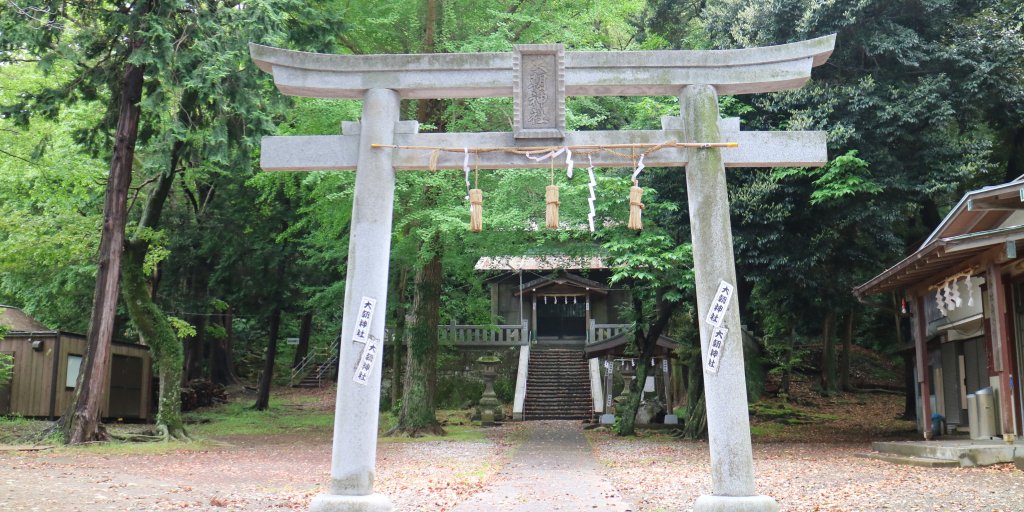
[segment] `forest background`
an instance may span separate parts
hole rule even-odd
[[[568,51],[735,48],[772,45],[837,33],[836,51],[806,87],[792,92],[721,98],[723,116],[740,116],[745,129],[826,130],[831,161],[821,169],[733,169],[728,172],[741,316],[758,341],[750,372],[785,374],[800,365],[812,345],[820,347],[823,393],[848,388],[849,346],[856,344],[894,354],[904,341],[897,295],[861,305],[849,291],[914,250],[964,192],[1024,175],[1024,7],[1014,0],[953,1],[808,0],[736,1],[617,0],[225,1],[139,0],[127,3],[66,0],[6,0],[0,7],[0,303],[21,307],[51,327],[88,333],[91,346],[109,338],[143,340],[153,348],[161,381],[158,423],[166,436],[184,437],[178,385],[199,377],[225,385],[283,373],[307,351],[332,344],[340,325],[353,173],[260,173],[259,137],[270,134],[336,134],[342,121],[358,119],[360,102],[283,97],[248,58],[249,41],[297,50],[351,54],[510,51],[513,44],[562,42]],[[633,292],[630,311],[638,345],[662,332],[681,340],[684,364],[693,365],[697,354],[685,182],[681,171],[649,168],[643,173],[645,230],[625,229],[630,169],[597,169],[597,232],[585,230],[586,180],[561,180],[563,229],[539,230],[547,172],[504,170],[479,173],[486,196],[483,233],[470,233],[461,172],[398,174],[387,321],[395,340],[389,357],[404,376],[383,404],[397,409],[400,427],[411,433],[436,430],[437,368],[450,350],[438,342],[438,325],[504,323],[491,315],[484,276],[472,269],[480,255],[601,254],[617,269],[612,283]],[[678,110],[677,98],[568,98],[566,119],[573,130],[651,129]],[[403,118],[420,120],[422,131],[509,131],[511,98],[403,102]],[[77,426],[69,410],[64,424],[68,441],[101,437],[95,425]],[[264,378],[257,407],[265,408],[272,379]],[[282,337],[300,337],[299,346],[277,348]]]

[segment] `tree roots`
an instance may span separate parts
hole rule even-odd
[[[167,442],[171,441],[186,442],[192,442],[193,440],[184,429],[176,429],[172,431],[165,425],[157,425],[155,430],[143,433],[123,434],[108,433],[111,438],[127,442]]]
[[[447,433],[440,424],[434,423],[426,425],[413,427],[395,427],[388,431],[384,436],[391,437],[408,437],[412,438],[428,436],[445,436]]]

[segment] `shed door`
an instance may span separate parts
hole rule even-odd
[[[112,360],[109,413],[110,417],[129,418],[137,418],[141,416],[140,411],[143,372],[142,358],[119,355],[114,355]]]
[[[0,415],[6,415],[11,413],[11,390],[13,380],[6,383],[0,383]],[[3,352],[3,353],[12,357],[13,360],[15,353],[13,352]]]

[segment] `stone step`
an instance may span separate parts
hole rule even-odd
[[[526,398],[535,399],[539,399],[543,398],[547,399],[560,401],[561,400],[568,400],[575,399],[590,398],[590,393],[560,393],[556,394],[555,392],[547,393],[537,390],[526,392]]]
[[[528,380],[527,384],[528,388],[550,390],[565,390],[569,391],[574,390],[582,390],[589,389],[589,385],[586,381],[570,383],[556,382],[539,382],[535,380]]]
[[[590,414],[590,408],[574,407],[570,407],[568,408],[525,408],[525,412],[530,413],[559,414]]]
[[[582,393],[565,393],[557,391],[547,392],[535,389],[526,392],[526,398],[545,398],[557,400],[579,398],[590,398],[590,392]]]
[[[590,413],[558,413],[554,412],[550,413],[544,413],[524,412],[524,418],[528,420],[544,420],[548,419],[552,420],[557,419],[577,419],[582,420],[591,418]]]
[[[551,406],[581,404],[579,405],[591,404],[591,400],[590,397],[580,397],[561,399],[544,399],[533,397],[529,401],[531,406]]]
[[[572,378],[581,376],[589,373],[589,368],[567,368],[560,366],[555,366],[550,368],[532,368],[528,374],[529,376],[534,377],[532,376],[551,378]]]
[[[1015,447],[999,441],[948,440],[950,441],[909,442],[905,441],[875,442],[871,445],[872,450],[880,453],[892,455],[956,461],[962,467],[985,466],[995,464],[1013,462],[1014,452]]]
[[[588,403],[579,402],[581,403],[559,404],[532,404],[524,409],[531,410],[535,409],[570,410],[578,409],[583,410],[589,410],[590,408]]]
[[[923,467],[938,468],[960,467],[960,463],[956,460],[893,454],[876,452],[858,453],[855,456],[883,461],[895,464]]]
[[[333,363],[322,363],[314,367],[308,372],[304,378],[292,386],[294,388],[319,388],[323,386],[323,383],[330,382],[333,380],[333,374],[328,367],[333,365]],[[321,378],[317,380],[316,375],[321,374],[321,371],[326,369],[327,371],[323,371]]]
[[[554,349],[541,349],[531,352],[524,409],[524,419],[530,420],[551,419],[590,419],[592,415],[592,399],[590,395],[589,365],[580,350]]]

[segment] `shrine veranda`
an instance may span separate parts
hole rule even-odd
[[[822,166],[827,161],[825,132],[743,132],[737,119],[719,119],[718,96],[779,91],[800,88],[833,51],[835,35],[777,46],[734,50],[611,52],[565,52],[561,45],[519,45],[507,53],[392,55],[334,55],[297,52],[250,44],[251,59],[272,76],[283,94],[311,97],[363,99],[362,121],[344,123],[341,135],[264,137],[260,164],[265,171],[356,170],[351,226],[329,491],[313,499],[311,511],[391,511],[390,499],[373,491],[381,368],[380,353],[384,332],[396,170],[467,169],[469,152],[475,153],[474,168],[549,168],[556,155],[586,147],[593,167],[634,167],[636,162],[600,148],[629,147],[644,155],[646,167],[685,167],[698,308],[704,321],[701,330],[713,494],[699,497],[693,510],[777,511],[775,500],[755,492],[738,304],[731,297],[736,279],[724,168]],[[565,129],[565,96],[679,96],[680,116],[663,118],[661,130],[572,132]],[[514,119],[512,132],[460,133],[418,133],[418,123],[399,119],[401,99],[473,98],[513,96]]]

